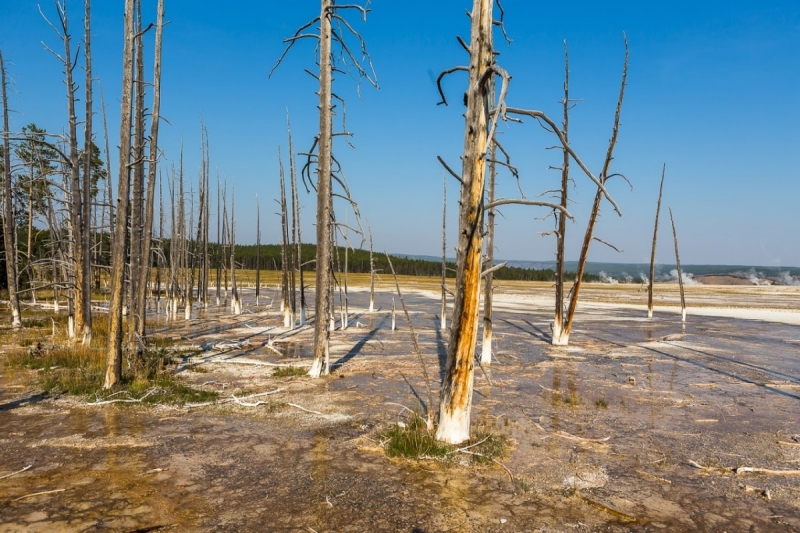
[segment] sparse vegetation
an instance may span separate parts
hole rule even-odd
[[[273,377],[290,377],[303,376],[307,375],[308,371],[307,369],[302,367],[296,366],[283,366],[275,369],[272,374]]]
[[[435,431],[428,431],[425,419],[415,413],[408,418],[407,422],[400,422],[381,432],[380,437],[387,454],[391,457],[402,457],[415,460],[424,460],[428,459],[437,460],[446,464],[452,464],[457,454],[467,454],[470,458],[470,463],[476,465],[491,465],[496,460],[506,455],[510,446],[509,438],[505,435],[488,431],[484,429],[476,431],[470,440],[460,445],[451,445],[445,444],[435,439]]]

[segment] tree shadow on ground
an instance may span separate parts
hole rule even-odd
[[[26,397],[11,401],[6,403],[0,404],[0,412],[8,411],[28,404],[32,404],[37,403],[46,399],[51,398],[47,392],[42,392]]]

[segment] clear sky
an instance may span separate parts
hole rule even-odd
[[[610,188],[624,215],[620,219],[605,203],[595,235],[625,251],[621,255],[595,242],[590,261],[648,262],[661,165],[667,166],[658,262],[674,261],[666,207],[673,208],[680,239],[682,263],[698,263],[800,266],[800,170],[800,4],[796,1],[544,2],[505,0],[507,31],[513,42],[509,47],[496,35],[500,64],[513,75],[508,100],[511,106],[540,109],[559,118],[563,79],[563,41],[570,50],[571,95],[582,100],[571,114],[572,145],[594,172],[599,173],[612,125],[624,52],[622,37],[625,31],[630,45],[630,71],[613,171],[625,174],[635,186],[633,192],[620,180]],[[196,181],[199,166],[200,114],[209,130],[212,170],[235,187],[238,243],[255,241],[255,195],[261,199],[263,241],[278,242],[279,228],[272,199],[278,196],[278,145],[286,158],[285,113],[290,110],[296,149],[306,151],[317,129],[316,81],[302,70],[314,68],[314,43],[300,41],[270,80],[267,75],[283,49],[282,39],[320,12],[318,0],[166,1],[163,76],[161,144],[166,154],[163,169],[177,161],[182,138],[189,178]],[[366,25],[353,16],[353,26],[364,34],[378,76],[380,91],[339,74],[333,90],[347,100],[347,129],[355,133],[353,150],[339,139],[334,146],[362,212],[372,225],[376,249],[400,253],[437,255],[441,250],[442,169],[435,157],[439,154],[457,169],[463,144],[464,74],[455,74],[444,82],[451,106],[436,106],[439,99],[434,80],[441,70],[468,62],[455,36],[469,37],[468,0],[390,2],[374,0]],[[32,122],[53,132],[66,128],[66,92],[60,65],[41,45],[42,40],[56,50],[61,44],[31,0],[0,0],[0,42],[11,78],[12,131]],[[118,143],[123,0],[94,0],[94,69],[105,94],[112,148]],[[547,168],[561,159],[552,139],[535,123],[501,125],[504,143],[521,172],[523,189],[529,198],[558,186],[559,174]],[[498,220],[496,257],[547,261],[554,257],[554,239],[538,235],[552,227],[543,210],[509,205]],[[568,257],[576,259],[595,189],[585,177],[573,172],[576,184],[571,209],[577,221],[568,227]],[[455,239],[458,183],[448,177],[448,228],[450,256]],[[68,6],[75,44],[82,34],[83,1],[69,0]],[[303,194],[304,235],[313,236],[314,197]],[[498,196],[518,196],[513,178],[501,172]],[[155,0],[144,0],[145,21],[155,20]],[[43,1],[41,10],[55,20],[54,4]]]

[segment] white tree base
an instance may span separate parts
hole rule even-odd
[[[436,435],[436,439],[447,444],[460,444],[470,439],[470,419],[468,410],[460,409],[458,411],[450,414],[440,413],[440,417],[439,424]]]

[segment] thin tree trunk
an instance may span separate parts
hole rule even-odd
[[[659,195],[657,205],[657,209],[655,217],[654,232],[652,244],[650,267],[648,285],[648,318],[652,318],[653,314],[653,294],[655,270],[656,247],[658,231],[660,210],[665,174],[666,163],[662,168],[662,174],[659,191]]]
[[[446,297],[447,293],[446,282],[446,213],[447,190],[446,185],[446,177],[443,171],[443,199],[442,222],[442,243],[441,292],[441,305],[440,330],[443,331],[446,329],[447,315],[447,306]]]
[[[290,166],[290,177],[292,193],[293,217],[296,221],[296,266],[299,280],[299,326],[304,326],[306,318],[305,314],[306,308],[302,254],[302,242],[299,194],[297,183],[297,177],[295,160],[295,156],[288,113],[287,110],[287,127],[289,148]]]
[[[315,323],[314,338],[314,356],[309,375],[313,378],[329,374],[328,360],[330,332],[326,321],[331,312],[331,234],[332,212],[331,179],[332,137],[332,107],[331,102],[332,86],[331,45],[332,35],[331,20],[332,14],[331,10],[332,0],[321,0],[319,47],[320,68],[319,111],[320,115],[317,172],[317,206],[316,229],[317,234]]]
[[[140,324],[144,319],[144,310],[139,307],[139,285],[144,261],[143,238],[144,182],[145,126],[145,93],[143,39],[141,7],[141,0],[136,2],[136,71],[134,87],[135,93],[134,152],[133,177],[131,193],[130,222],[130,275],[128,297],[129,316],[131,317],[128,323],[128,341],[133,346],[136,340],[137,333],[141,328]],[[137,357],[141,352],[138,348],[136,352]]]
[[[486,81],[494,62],[492,40],[492,0],[474,0],[471,15],[471,45],[463,162],[457,251],[458,259],[453,317],[440,399],[439,424],[436,435],[437,440],[455,444],[470,439],[470,416],[474,375],[474,359],[477,336],[480,293],[484,186],[487,142],[488,144],[487,118],[489,114],[489,85]]]
[[[489,272],[484,276],[483,333],[482,348],[480,364],[490,364],[492,360],[492,309],[493,287],[493,272]],[[492,269],[494,256],[494,236],[495,208],[491,207],[487,213],[486,254],[486,263],[483,270]],[[492,143],[491,158],[489,168],[488,203],[493,204],[495,197],[496,167],[495,163],[496,155],[496,144]]]
[[[564,273],[566,216],[564,212],[554,211],[557,219],[557,232],[556,271],[555,310],[551,341],[553,345],[561,345],[567,343],[562,339],[564,323]],[[565,70],[562,131],[565,144],[569,139],[569,111],[570,107],[569,92],[569,58],[566,40],[564,44],[565,58]],[[569,167],[570,156],[565,147],[563,153],[560,204],[562,208],[566,210],[568,206]]]
[[[91,258],[92,228],[91,224],[92,204],[91,205],[93,138],[92,124],[93,116],[93,90],[91,44],[91,0],[85,0],[85,38],[84,36],[86,75],[85,89],[86,107],[84,129],[85,134],[84,151],[82,193],[81,241],[80,245],[82,258],[81,293],[82,297],[79,304],[82,308],[83,323],[80,330],[83,337],[83,345],[90,346],[92,338],[92,314],[91,299],[92,293]]]
[[[18,287],[17,265],[15,260],[16,254],[13,237],[16,231],[13,213],[10,153],[9,132],[9,125],[6,72],[2,52],[0,50],[0,70],[3,104],[3,231],[9,301],[11,309],[12,327],[17,328],[22,326]]]
[[[370,267],[370,296],[369,311],[370,313],[374,312],[374,299],[375,277],[375,265],[373,255],[373,239],[371,230],[371,226],[368,219],[367,222],[369,234],[370,248],[370,257],[369,261]]]
[[[140,318],[138,322],[137,333],[142,340],[146,336],[146,298],[147,288],[149,284],[151,268],[151,243],[153,230],[154,204],[158,150],[158,135],[160,115],[161,50],[162,46],[163,22],[164,9],[163,0],[159,0],[158,7],[155,43],[155,54],[153,88],[153,100],[151,118],[150,145],[148,170],[144,225],[141,248],[142,252],[142,262],[139,279],[136,306],[139,310]]]
[[[122,345],[122,310],[124,289],[123,280],[126,246],[126,214],[128,209],[130,157],[131,148],[130,141],[134,40],[134,0],[125,0],[125,27],[123,61],[123,70],[120,135],[120,154],[116,216],[112,254],[111,291],[109,313],[109,333],[107,351],[107,363],[104,390],[117,386],[121,381]]]
[[[260,259],[261,237],[260,214],[260,204],[258,199],[258,195],[256,195],[256,213],[257,217],[256,240],[256,263],[255,286],[255,292],[256,306],[259,307],[260,291]]]
[[[289,284],[290,280],[289,271],[290,267],[289,246],[287,212],[284,168],[282,161],[282,157],[279,149],[278,153],[279,163],[279,172],[281,197],[279,202],[280,206],[281,227],[282,249],[281,247],[282,269],[282,275],[281,308],[283,315],[284,328],[291,328],[293,324],[293,319],[290,298],[290,291]]]
[[[104,95],[102,89],[102,85],[98,80],[100,91],[103,122],[106,162],[106,166],[108,174],[106,178],[106,197],[105,201],[108,211],[108,228],[110,253],[113,246],[114,222],[113,197],[112,194],[110,150]],[[105,225],[101,231],[105,231]],[[109,256],[109,265],[110,263],[110,254]]]
[[[75,93],[77,89],[74,83],[71,49],[71,39],[68,26],[68,15],[66,9],[59,9],[59,15],[63,31],[62,37],[64,46],[64,63],[66,79],[68,111],[69,166],[69,224],[72,236],[71,243],[72,248],[70,256],[74,258],[72,271],[73,279],[70,304],[70,315],[73,327],[68,328],[70,340],[74,337],[76,331],[84,332],[85,321],[84,282],[84,263],[89,258],[84,256],[83,237],[84,226],[80,174],[80,168],[78,155],[77,122],[75,106]]]
[[[670,207],[669,209],[670,217],[672,226],[674,241],[677,271],[681,302],[681,310],[682,322],[686,322],[686,307],[685,302],[684,287],[681,268],[677,235],[673,215]]]
[[[567,345],[574,320],[580,290],[588,256],[590,245],[593,239],[593,231],[599,212],[604,193],[602,189],[598,187],[584,239],[576,275],[562,333],[558,345]],[[617,104],[613,129],[602,171],[598,178],[601,185],[605,185],[608,178],[608,173],[613,157],[613,151],[616,145],[619,128],[621,109],[624,97],[628,63],[628,49],[626,40],[626,53],[619,98]],[[554,336],[554,345],[556,340]]]

